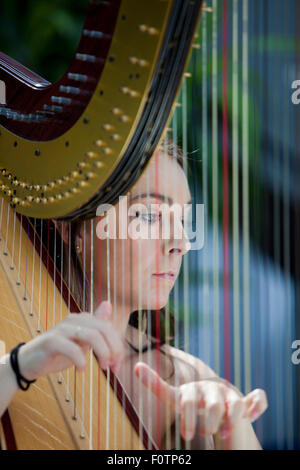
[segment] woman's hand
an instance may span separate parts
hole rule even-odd
[[[103,301],[98,307],[94,315],[87,313],[71,314],[50,330],[35,338],[20,348],[18,357],[21,374],[28,380],[33,380],[41,376],[54,372],[58,372],[70,367],[74,364],[80,372],[83,370],[86,364],[86,354],[89,348],[92,348],[102,369],[111,366],[113,371],[117,372],[119,368],[124,355],[124,347],[120,336],[114,328],[110,320],[111,319],[112,307],[109,302]]]
[[[266,409],[268,405],[266,394],[263,389],[256,389],[245,396],[241,396],[229,386],[225,385],[224,383],[206,380],[189,383],[176,387],[170,385],[159,377],[157,373],[146,364],[142,362],[138,362],[135,366],[134,371],[138,377],[142,380],[143,384],[151,389],[154,394],[165,404],[169,403],[171,410],[174,414],[178,411],[180,416],[180,432],[182,437],[186,440],[192,440],[196,431],[203,436],[210,434],[214,434],[219,431],[221,437],[225,438],[229,435],[240,419],[249,417],[251,421],[255,421]]]

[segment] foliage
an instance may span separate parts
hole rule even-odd
[[[26,0],[2,0],[1,5],[0,28],[0,50],[50,81],[56,81],[64,73],[74,54],[78,43],[83,25],[88,4],[88,0],[77,0],[73,2],[66,0]]]

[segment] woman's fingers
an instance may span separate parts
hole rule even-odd
[[[100,303],[95,311],[94,316],[99,319],[102,320],[107,320],[111,319],[112,311],[112,306],[110,302],[108,301],[104,301]]]
[[[97,357],[101,368],[112,367],[114,372],[118,372],[124,356],[124,345],[118,332],[113,327],[111,320],[112,307],[110,302],[104,301],[97,308],[94,315],[86,313],[74,314],[70,314],[57,328],[59,332],[74,340],[75,342],[79,342],[82,346],[87,345],[93,349]]]
[[[260,389],[255,389],[244,397],[245,408],[244,417],[246,418],[250,418],[251,421],[255,421],[268,407],[267,395],[264,390]]]
[[[88,344],[93,350],[97,357],[100,367],[104,369],[108,367],[110,360],[110,355],[111,357],[110,351],[108,347],[101,334],[97,330],[79,326],[81,327],[73,327],[74,331],[69,333],[79,341],[83,343]]]
[[[119,334],[114,330],[112,325],[108,322],[101,325],[101,333],[110,351],[110,357],[111,365],[118,368],[118,364],[120,366],[125,354],[124,345]]]
[[[67,357],[79,370],[83,370],[86,364],[86,360],[85,356],[80,347],[75,343],[64,337],[57,335],[54,341],[48,341],[48,349],[51,354],[60,354]]]
[[[106,325],[111,323],[105,319],[106,320],[97,318],[93,315],[88,313],[71,313],[60,323],[54,328],[59,328],[62,326],[60,325],[69,324],[75,324],[81,326],[88,326],[99,330],[104,324]]]
[[[197,397],[196,388],[189,387],[181,392],[180,403],[180,417],[181,415],[180,424],[180,432],[183,438],[187,440],[191,440],[194,437],[197,423]]]
[[[169,386],[166,382],[161,379],[156,372],[143,363],[137,363],[135,370],[146,386],[150,387],[153,392],[160,397],[163,402],[166,402],[167,393],[172,396],[173,408],[180,416],[180,432],[183,438],[187,440],[193,439],[196,431],[203,436],[219,432],[221,437],[227,437],[242,418],[251,416],[252,420],[255,419],[264,412],[268,405],[265,392],[261,389],[257,389],[250,393],[245,397],[240,395],[232,388],[221,383],[213,383],[205,379],[201,381],[184,384],[177,388]],[[179,407],[174,406],[179,397]]]
[[[103,325],[97,329],[89,327],[88,321],[85,326],[76,324],[67,323],[63,326],[62,330],[65,336],[78,342],[81,346],[87,345],[92,348],[98,360],[100,367],[104,369],[110,366],[116,367],[121,362],[123,355],[123,351],[121,341],[119,338],[114,338],[115,333],[112,329],[107,327],[107,325]]]
[[[196,428],[201,436],[214,434],[219,431],[221,437],[225,437],[230,434],[235,425],[243,418],[246,408],[245,397],[240,397],[235,390],[221,384],[212,383],[206,380],[187,384],[180,386],[180,402],[181,434],[183,438],[189,440],[194,437]]]
[[[236,424],[243,418],[245,412],[246,406],[244,401],[244,397],[237,395],[236,391],[227,386],[223,386],[222,389],[224,399],[225,407],[225,412],[223,416],[221,425],[219,429],[220,436],[224,438],[228,436],[231,432]]]
[[[20,356],[22,370],[25,370],[25,377],[33,379],[45,374],[60,371],[74,364],[79,370],[83,370],[86,364],[86,354],[89,348],[92,348],[98,360],[100,367],[105,368],[111,366],[116,373],[118,366],[122,360],[124,355],[124,348],[122,340],[118,333],[114,330],[110,320],[112,311],[110,302],[102,302],[96,310],[95,315],[86,313],[74,314],[70,314],[63,320],[49,331],[36,338],[22,348]]]
[[[111,322],[112,312],[112,307],[111,303],[107,301],[102,301],[99,305],[95,312],[95,317],[100,320],[104,321],[101,326],[101,331],[108,346],[112,352],[112,356],[111,361],[112,365],[118,367],[120,365],[124,355],[124,346],[120,336],[114,328]]]
[[[135,374],[141,379],[143,384],[147,387],[165,404],[169,403],[174,406],[179,395],[179,390],[176,388],[168,384],[152,369],[145,363],[141,362],[137,362],[134,368]]]
[[[218,385],[208,382],[198,382],[198,406],[199,434],[202,435],[214,434],[218,429],[226,412],[226,409],[224,401],[224,397],[222,391]]]

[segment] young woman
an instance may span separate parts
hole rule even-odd
[[[199,359],[168,344],[173,318],[164,310],[180,269],[183,255],[190,249],[190,243],[184,230],[182,220],[177,217],[174,204],[182,208],[191,201],[189,186],[183,169],[181,155],[174,161],[172,147],[167,152],[161,149],[153,156],[146,169],[128,196],[129,216],[119,216],[121,201],[107,211],[101,222],[97,216],[92,220],[73,223],[55,222],[64,243],[66,254],[70,248],[72,259],[65,263],[65,275],[71,279],[71,291],[83,311],[93,311],[94,315],[83,313],[70,315],[51,330],[21,347],[19,353],[20,370],[25,379],[32,380],[51,372],[62,370],[74,363],[80,371],[84,369],[86,362],[85,355],[90,346],[94,350],[101,368],[111,367],[117,376],[140,416],[146,428],[151,430],[154,440],[160,441],[161,448],[176,448],[176,419],[180,424],[181,449],[188,440],[192,449],[262,449],[251,425],[267,408],[266,394],[262,389],[256,389],[244,396],[233,386],[216,375],[213,370]],[[10,356],[4,356],[0,370],[0,412],[4,411],[17,389],[16,381],[8,360]],[[162,202],[169,206],[170,233],[167,239],[162,235],[161,206]],[[125,224],[127,237],[123,237]]]

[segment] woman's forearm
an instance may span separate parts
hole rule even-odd
[[[10,363],[9,356],[8,354],[1,357],[0,360],[0,417],[1,417],[11,401],[18,390],[18,387],[15,375],[12,369]]]

